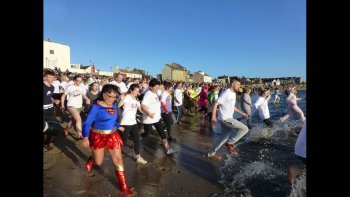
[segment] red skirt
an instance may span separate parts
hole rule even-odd
[[[105,134],[95,133],[91,128],[90,130],[89,138],[90,146],[91,148],[96,150],[97,149],[105,148],[106,147],[109,149],[119,149],[123,146],[123,142],[121,137],[120,136],[117,131],[114,132],[110,134]]]

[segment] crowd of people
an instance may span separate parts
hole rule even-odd
[[[76,132],[77,137],[82,138],[82,146],[91,149],[91,155],[86,163],[86,169],[89,173],[94,165],[101,165],[104,157],[104,148],[108,149],[115,166],[115,172],[120,186],[121,194],[129,196],[135,195],[135,191],[127,186],[121,150],[129,138],[132,140],[136,163],[143,165],[149,163],[141,155],[140,147],[141,143],[140,139],[146,139],[154,129],[158,134],[164,149],[164,154],[170,155],[177,151],[170,145],[177,142],[172,131],[173,125],[181,125],[181,118],[190,113],[194,113],[208,119],[212,125],[220,124],[222,135],[214,143],[207,153],[208,158],[218,158],[216,153],[223,144],[233,154],[237,155],[238,153],[234,145],[253,128],[251,121],[253,114],[258,111],[260,120],[264,122],[267,127],[273,127],[274,123],[270,118],[269,107],[268,103],[273,93],[274,97],[274,103],[280,102],[279,92],[276,88],[272,94],[271,89],[267,88],[258,89],[247,87],[241,88],[241,81],[237,78],[232,79],[226,87],[222,85],[201,83],[197,84],[181,82],[164,81],[162,82],[154,78],[148,77],[144,79],[124,79],[123,75],[119,73],[114,76],[113,80],[104,76],[100,77],[85,75],[71,75],[64,73],[57,74],[54,70],[46,69],[43,75],[43,92],[44,98],[43,102],[44,128],[44,150],[49,151],[53,148],[50,144],[53,138],[57,134],[50,129],[50,122],[56,122],[56,112],[65,113],[71,118],[63,132],[66,137],[69,133],[69,129],[73,127]],[[306,125],[306,119],[303,112],[297,105],[296,88],[291,86],[287,92],[286,99],[288,106],[288,113],[280,119],[282,123],[292,115],[297,114]],[[259,98],[252,104],[251,92],[258,92]],[[234,113],[240,114],[241,118],[234,119]],[[81,118],[83,114],[87,115],[85,119]],[[142,125],[144,132],[139,131]],[[239,100],[236,95],[240,95]]]

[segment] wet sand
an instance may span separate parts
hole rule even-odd
[[[149,162],[146,165],[136,164],[133,158],[134,154],[131,139],[123,149],[123,156],[128,186],[133,187],[138,196],[144,197],[185,196],[198,196],[202,197],[209,196],[215,196],[216,193],[220,193],[224,188],[218,181],[220,177],[219,167],[222,166],[228,152],[224,147],[217,152],[224,158],[220,161],[209,159],[205,156],[208,150],[218,135],[214,134],[211,128],[206,121],[199,115],[193,115],[185,116],[181,119],[182,124],[173,126],[173,133],[178,142],[170,144],[178,151],[172,155],[166,155],[160,143],[160,137],[155,132],[147,139],[141,142],[141,156]],[[101,167],[94,167],[91,173],[88,174],[85,169],[85,163],[90,154],[90,150],[82,147],[79,139],[74,138],[75,131],[72,131],[71,135],[66,138],[58,137],[54,138],[54,145],[55,149],[48,152],[44,152],[44,197],[63,197],[67,196],[96,197],[108,196],[112,197],[119,196],[119,186],[114,171],[114,167],[109,153],[106,151],[104,162]],[[61,125],[65,126],[66,122]]]

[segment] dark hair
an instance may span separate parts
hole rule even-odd
[[[248,90],[252,90],[251,89],[250,87],[246,87],[243,89],[243,93],[247,93]]]
[[[99,94],[98,98],[95,100],[102,101],[104,100],[103,95],[105,93],[111,93],[113,92],[117,94],[118,95],[120,95],[119,87],[115,86],[117,85],[109,84],[105,84],[107,85],[104,85],[100,93]]]
[[[170,82],[165,81],[164,83],[164,87],[166,90],[171,88],[172,86],[173,88],[173,84]]]
[[[160,85],[160,80],[159,82],[156,78],[152,78],[150,82],[149,81],[149,86],[152,87],[157,86],[155,85]]]
[[[114,78],[116,78],[120,75],[122,75],[122,73],[116,73],[114,76]]]
[[[54,76],[56,76],[56,74],[53,70],[49,69],[45,69],[43,75],[45,77],[49,75]]]
[[[266,91],[267,93],[268,89],[264,89],[260,91],[259,96],[262,96]]]
[[[241,82],[239,78],[237,77],[233,77],[230,82],[230,86],[236,81]]]
[[[80,75],[75,75],[73,78],[74,81],[78,80],[76,79],[78,78],[82,78],[82,76]]]
[[[89,90],[91,91],[94,84],[99,84],[96,82],[94,82],[89,85]]]
[[[130,92],[133,91],[137,88],[139,88],[139,85],[137,84],[131,84],[127,92],[127,94],[128,94],[132,93]]]

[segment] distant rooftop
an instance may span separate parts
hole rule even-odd
[[[173,70],[177,70],[186,71],[188,70],[182,66],[181,65],[176,63],[171,63],[173,64],[165,64],[168,66]]]

